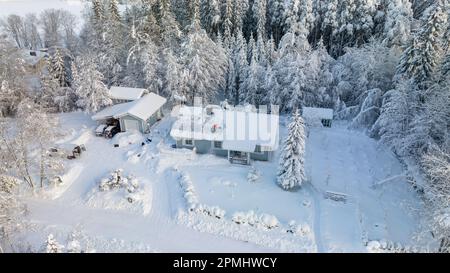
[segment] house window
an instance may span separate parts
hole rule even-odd
[[[193,146],[193,140],[191,139],[185,139],[184,141],[184,145],[189,146]]]
[[[258,153],[262,153],[262,150],[261,145],[256,145],[255,147],[255,151],[253,152]]]
[[[331,120],[329,119],[322,119],[321,122],[322,123],[324,127],[331,127]]]
[[[222,149],[222,142],[220,141],[214,141],[213,143],[213,147],[216,149]]]

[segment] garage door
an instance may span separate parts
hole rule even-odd
[[[140,131],[139,121],[135,120],[124,120],[125,130],[126,131]]]

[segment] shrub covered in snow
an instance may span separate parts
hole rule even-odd
[[[220,219],[224,218],[226,211],[216,206],[211,206],[200,204],[192,182],[190,178],[186,173],[182,173],[179,179],[180,185],[184,192],[184,197],[186,201],[189,211],[193,212],[197,212]]]
[[[310,225],[306,225],[296,224],[296,222],[292,220],[293,221],[290,221],[288,225],[289,227],[287,230],[287,232],[297,235],[304,236],[311,234],[311,230],[309,226]]]
[[[189,210],[192,211],[197,207],[199,203],[198,198],[196,193],[192,182],[190,178],[187,174],[182,173],[180,179],[179,178],[180,185],[184,192],[184,197],[186,201]]]
[[[49,234],[45,243],[45,252],[48,253],[62,253],[64,249],[64,246],[57,242],[53,235],[54,234]]]
[[[234,213],[231,220],[238,224],[242,224],[246,225],[247,224],[251,226],[261,227],[269,229],[277,228],[280,224],[278,220],[275,216],[267,214],[262,214],[258,215],[253,211],[251,210],[247,212],[238,212]]]
[[[367,251],[373,253],[385,253],[383,252],[392,253],[411,253],[426,252],[426,251],[418,249],[414,247],[405,246],[401,245],[401,244],[383,240],[379,241],[373,240],[374,241],[369,241],[366,246]]]
[[[248,182],[253,183],[257,182],[259,179],[261,175],[259,171],[254,167],[252,167],[249,172],[247,176],[247,178]]]
[[[112,172],[109,178],[105,178],[101,180],[99,187],[100,191],[108,191],[116,189],[124,189],[130,194],[135,193],[139,188],[139,183],[137,179],[132,175],[124,176],[122,168]],[[129,195],[125,198],[131,203],[134,201],[132,195]]]
[[[137,213],[148,214],[151,209],[152,198],[150,185],[147,183],[141,183],[139,179],[130,174],[128,175],[124,174],[123,169],[118,169],[109,174],[109,176],[102,179],[96,188],[91,191],[87,199],[87,204],[92,207],[98,208],[113,209],[126,210],[133,211]]]
[[[10,194],[12,193],[14,188],[19,184],[19,181],[15,178],[10,176],[6,176],[0,175],[0,191]]]

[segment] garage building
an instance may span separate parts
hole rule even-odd
[[[92,116],[92,119],[96,121],[100,124],[109,124],[107,125],[119,124],[121,132],[132,131],[138,131],[142,133],[147,133],[152,125],[162,117],[162,113],[161,109],[167,100],[165,98],[153,93],[149,93],[141,98],[132,102],[117,104],[104,109]]]

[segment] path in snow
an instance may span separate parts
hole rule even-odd
[[[321,212],[319,199],[322,195],[312,184],[309,189],[313,198],[314,202],[313,207],[314,205],[314,221],[313,226],[315,242],[317,247],[317,252],[321,253],[325,252],[324,246],[322,241],[321,222]]]

